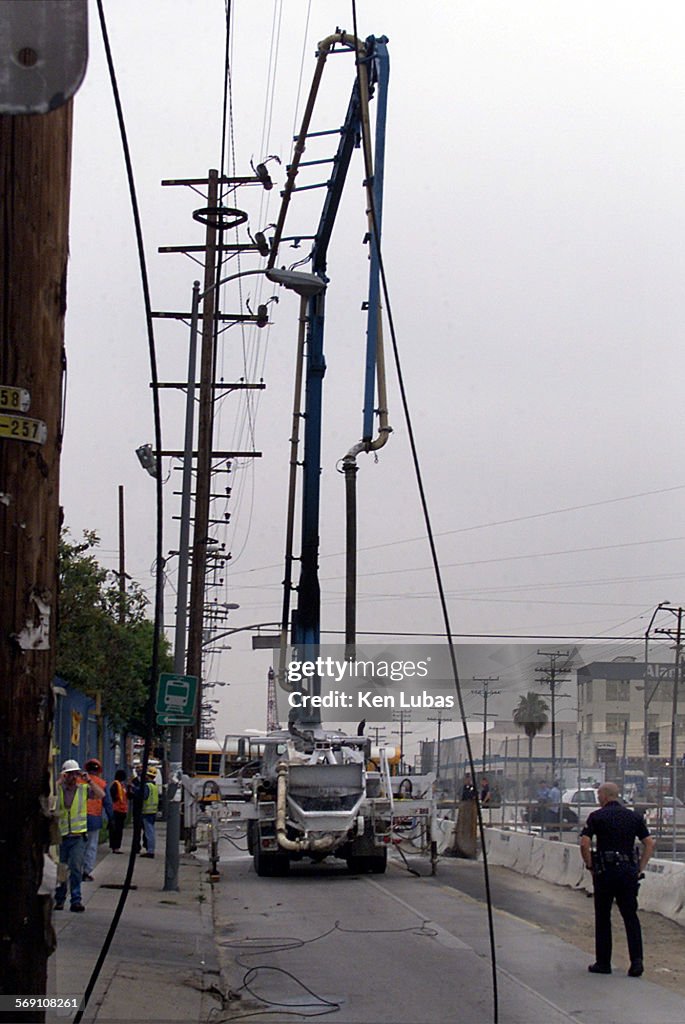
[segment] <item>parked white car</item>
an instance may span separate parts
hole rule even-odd
[[[597,792],[594,788],[588,787],[586,788],[565,790],[562,795],[562,803],[570,807],[575,813],[579,815],[579,824],[584,825],[589,814],[600,807]]]
[[[673,825],[674,805],[674,798],[671,796],[662,796],[661,820],[664,827],[669,827]],[[677,796],[675,799],[675,822],[677,827],[685,826],[685,806],[682,801]],[[659,807],[650,807],[645,813],[645,820],[648,825],[653,827],[659,824]]]

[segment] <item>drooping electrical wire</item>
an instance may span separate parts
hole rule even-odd
[[[375,248],[379,266],[386,313],[390,332],[393,355],[418,492],[434,569],[435,577],[446,635],[452,671],[472,778],[476,778],[475,767],[459,675],[448,607],[443,585],[441,568],[432,527],[430,512],[421,469],[401,363],[379,233],[379,223],[372,190],[368,189],[369,213],[373,227],[371,243]],[[499,1024],[497,962],[492,901],[484,824],[480,801],[476,801],[487,911],[490,946],[491,980],[493,999],[493,1024]],[[352,0],[352,13],[354,37],[358,39],[356,0]],[[360,75],[359,53],[355,48],[355,59],[358,78]]]
[[[152,740],[155,694],[159,668],[160,638],[163,627],[163,592],[164,582],[163,535],[163,495],[161,414],[159,396],[157,362],[149,285],[143,240],[142,228],[129,145],[102,0],[97,0],[97,8],[119,128],[135,231],[140,273],[144,302],[152,387],[156,462],[156,558],[155,615],[148,698],[146,704],[145,722],[146,732],[142,763],[142,784],[136,797],[137,806],[134,816],[134,825],[131,852],[121,893],[111,923],[90,977],[78,1010],[74,1018],[74,1024],[80,1024],[111,946],[130,891],[136,860],[135,849],[139,846],[142,820],[142,805]]]

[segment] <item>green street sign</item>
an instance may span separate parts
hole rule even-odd
[[[161,673],[157,689],[156,712],[161,724],[182,724],[180,723],[162,723],[159,716],[186,719],[193,722],[198,686],[198,677],[178,675],[169,673]]]
[[[194,723],[194,718],[183,716],[173,715],[169,715],[157,713],[156,717],[158,725],[167,726],[190,726]]]

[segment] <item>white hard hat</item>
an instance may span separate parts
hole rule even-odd
[[[68,772],[81,771],[80,767],[77,761],[72,759],[68,759],[63,763],[62,768],[62,772]]]

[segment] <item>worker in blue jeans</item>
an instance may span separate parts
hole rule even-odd
[[[146,849],[144,857],[155,858],[155,826],[159,804],[159,791],[155,781],[156,777],[156,769],[151,767],[148,771],[148,780],[145,786],[142,813],[142,820]]]
[[[81,888],[83,865],[87,841],[87,802],[89,797],[101,799],[105,792],[80,767],[77,761],[69,759],[64,762],[56,787],[56,811],[61,835],[60,852],[60,865],[67,870],[69,876],[57,885],[55,893],[55,910],[64,909],[68,887],[70,890],[71,912],[83,912],[84,908],[81,898]]]
[[[140,812],[144,845],[146,850],[142,857],[155,858],[155,825],[159,804],[159,790],[155,782],[157,771],[155,767],[149,767],[147,774],[147,781],[143,784],[139,774],[131,783],[131,794],[133,798],[134,816]],[[142,807],[140,803],[140,793],[142,785]],[[140,853],[139,845],[135,852]],[[138,812],[138,807],[142,808]]]

